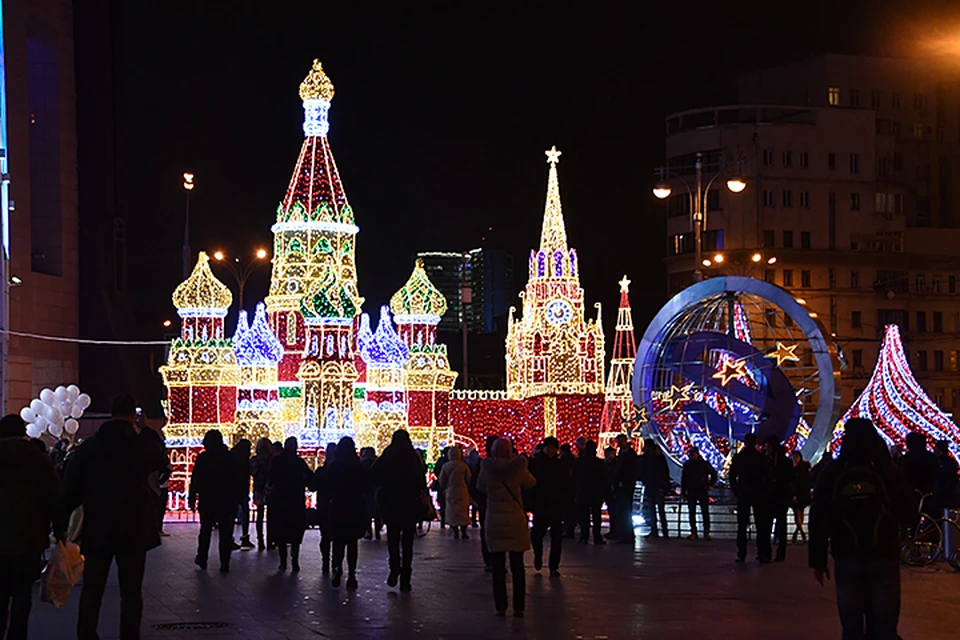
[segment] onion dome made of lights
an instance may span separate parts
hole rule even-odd
[[[379,323],[371,338],[361,345],[361,356],[368,366],[384,368],[402,368],[405,364],[409,357],[409,349],[405,342],[398,336],[393,326],[393,321],[388,307],[384,304],[381,308]]]
[[[206,252],[201,251],[198,256],[197,262],[190,276],[175,289],[172,299],[181,316],[188,315],[201,316],[206,315],[223,317],[232,303],[232,293],[226,285],[215,277],[209,265],[209,258]]]
[[[302,82],[299,88],[299,95],[302,101],[315,100],[321,100],[330,102],[334,96],[335,90],[332,82],[323,69],[320,59],[315,59],[310,71]]]
[[[265,305],[261,302],[257,306],[253,323],[246,327],[246,313],[241,310],[241,320],[238,324],[238,330],[233,342],[238,364],[242,366],[275,366],[283,356],[283,346],[276,337],[268,324]]]
[[[426,273],[422,259],[417,259],[413,272],[404,286],[391,297],[390,308],[399,323],[423,323],[436,324],[447,309],[447,302],[444,296],[433,284]]]

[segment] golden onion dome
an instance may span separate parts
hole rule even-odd
[[[431,282],[424,268],[423,259],[417,259],[413,272],[404,286],[391,297],[390,308],[398,323],[405,320],[404,316],[412,316],[420,318],[428,316],[436,321],[443,315],[447,308],[447,302],[444,296]]]
[[[302,101],[313,100],[322,100],[330,102],[334,96],[334,87],[332,82],[322,68],[322,64],[319,59],[315,59],[312,68],[301,84],[299,90],[299,95]]]
[[[215,277],[209,265],[209,258],[206,252],[200,251],[197,262],[189,278],[180,284],[175,290],[172,298],[175,306],[180,310],[205,311],[205,310],[225,312],[232,305],[232,294],[229,288]]]

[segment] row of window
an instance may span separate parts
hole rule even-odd
[[[781,283],[783,287],[795,287],[794,269],[782,269],[781,274],[782,278]],[[799,285],[802,288],[812,288],[812,274],[810,270],[801,270]],[[776,283],[777,269],[764,269],[764,280],[771,283]]]
[[[827,90],[827,100],[829,105],[834,106],[841,106],[841,88],[837,86],[830,86]],[[870,107],[874,109],[882,109],[884,97],[882,90],[872,90],[870,96]],[[847,102],[850,107],[861,107],[861,93],[859,89],[849,89],[847,93]],[[922,111],[927,108],[927,99],[925,93],[913,93],[913,106],[915,110]],[[902,108],[902,97],[900,92],[894,92],[890,94],[890,107],[897,110]]]
[[[776,208],[778,200],[776,190],[763,190],[763,200],[765,208]],[[849,211],[860,211],[862,204],[861,193],[852,191],[849,195]],[[785,188],[781,193],[780,201],[783,208],[793,208],[794,204],[793,191]],[[798,191],[798,198],[799,208],[811,209],[811,197],[809,191]],[[883,203],[884,211],[887,207],[887,195],[897,197],[891,207],[900,209],[896,212],[902,212],[902,194],[882,194],[884,196]],[[828,196],[828,213],[836,214],[836,193],[830,192]]]
[[[763,235],[763,248],[776,248],[776,232],[773,230],[764,230]],[[793,230],[783,230],[781,248],[795,248],[795,238]],[[801,231],[799,235],[799,248],[806,249],[811,248],[811,232],[807,231]]]
[[[851,174],[860,174],[860,153],[851,153],[849,156],[849,169]],[[764,149],[762,153],[762,161],[764,166],[769,167],[775,167],[775,151],[772,149]],[[782,167],[793,167],[793,151],[782,151],[781,157]],[[810,157],[808,152],[798,152],[799,167],[805,169],[810,167]],[[828,170],[835,171],[837,166],[837,154],[834,152],[828,152],[827,157],[827,166]]]

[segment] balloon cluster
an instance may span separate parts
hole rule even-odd
[[[91,404],[91,399],[89,395],[82,393],[76,385],[72,384],[66,387],[61,385],[54,390],[46,388],[41,391],[38,398],[32,400],[29,406],[22,409],[19,414],[27,424],[27,433],[30,438],[39,438],[45,431],[55,438],[60,438],[65,432],[72,436],[80,429],[77,421]]]

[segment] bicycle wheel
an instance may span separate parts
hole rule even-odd
[[[942,547],[942,530],[936,521],[926,514],[921,514],[920,520],[908,538],[901,547],[901,560],[906,564],[912,566],[925,566],[934,562],[939,555]]]

